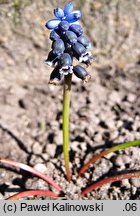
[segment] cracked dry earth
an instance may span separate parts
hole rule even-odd
[[[52,16],[53,7],[57,5],[57,1],[29,1],[25,4],[26,1],[20,1],[21,5],[18,8],[8,1],[0,1],[0,20],[1,24],[0,35],[0,157],[18,161],[32,166],[51,177],[63,187],[65,193],[66,199],[80,199],[80,193],[82,189],[96,181],[103,178],[115,175],[128,170],[140,170],[140,147],[132,147],[109,155],[96,162],[85,174],[83,177],[78,177],[78,169],[95,154],[118,143],[140,139],[140,51],[138,34],[140,29],[138,12],[140,7],[138,0],[129,1],[113,0],[109,1],[105,0],[93,1],[75,1],[75,5],[82,10],[83,18],[81,22],[85,29],[86,33],[92,42],[93,47],[92,51],[95,57],[95,61],[88,69],[92,77],[90,81],[85,85],[79,80],[73,76],[71,101],[70,116],[70,151],[72,175],[72,180],[70,183],[66,182],[62,149],[62,105],[63,83],[56,87],[48,85],[49,75],[52,69],[43,64],[43,62],[50,48],[50,43],[48,40],[49,32],[44,29],[41,24],[42,20],[46,20]],[[4,199],[12,195],[17,192],[27,189],[53,189],[45,182],[23,171],[16,170],[10,167],[0,165],[0,199]],[[140,199],[140,178],[108,184],[95,190],[82,199]],[[63,7],[65,1],[60,0],[59,5]],[[45,197],[36,197],[33,199],[50,199]],[[84,18],[88,15],[88,19]]]

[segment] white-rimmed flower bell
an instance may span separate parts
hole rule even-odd
[[[64,53],[59,60],[59,66],[60,70],[59,68],[59,73],[64,75],[68,75],[69,73],[73,73],[73,68],[72,64],[73,62],[71,57],[70,54],[66,53]]]

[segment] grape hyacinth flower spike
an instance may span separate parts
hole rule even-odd
[[[91,52],[87,51],[91,46],[91,45],[88,39],[84,36],[83,29],[78,21],[81,17],[81,13],[79,10],[73,11],[73,5],[70,1],[63,9],[59,8],[54,9],[54,14],[56,18],[48,21],[45,25],[47,29],[51,30],[50,37],[49,37],[52,42],[51,50],[48,55],[47,59],[44,62],[50,66],[54,67],[54,68],[50,76],[49,84],[57,85],[64,76],[64,82],[63,105],[63,147],[65,166],[67,179],[70,181],[71,179],[71,174],[69,164],[69,150],[68,152],[69,147],[68,142],[69,144],[69,112],[70,98],[71,86],[72,74],[76,75],[80,79],[84,82],[88,82],[91,77],[84,67],[80,65],[73,65],[75,61],[74,60],[78,61],[88,66],[91,62],[93,58]]]

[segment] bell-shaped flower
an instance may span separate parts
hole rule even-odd
[[[43,62],[46,64],[52,67],[53,66],[54,66],[58,59],[58,57],[54,54],[52,50],[49,52],[47,59]]]
[[[50,76],[49,84],[52,84],[57,85],[60,81],[62,77],[62,76],[59,72],[59,67],[57,67],[59,66],[55,67]]]
[[[59,39],[55,41],[52,43],[52,46],[53,54],[59,57],[60,56],[62,55],[65,49],[65,47],[64,43],[62,39]]]
[[[74,52],[75,56],[79,61],[88,65],[89,65],[91,61],[93,58],[91,52],[88,52],[86,48],[80,43],[78,42],[72,46],[72,48]]]
[[[73,67],[73,71],[76,76],[81,79],[85,82],[88,82],[91,77],[88,73],[82,66],[78,65],[77,65]]]
[[[60,57],[59,62],[59,69],[60,67],[59,72],[60,74],[67,75],[70,73],[73,73],[73,66],[72,65],[73,61],[71,57],[68,53],[65,53]]]
[[[79,42],[75,43],[72,47],[72,48],[77,58],[79,59],[82,55],[83,54],[86,52],[86,48],[80,43]]]

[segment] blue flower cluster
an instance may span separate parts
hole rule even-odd
[[[92,59],[93,59],[92,54],[88,51],[87,51],[90,47],[90,43],[88,39],[83,35],[83,30],[78,21],[81,17],[81,13],[79,10],[73,11],[73,5],[70,1],[64,8],[65,9],[58,8],[54,9],[54,14],[56,18],[48,21],[45,26],[49,29],[52,30],[50,34],[50,40],[52,40],[52,49],[49,53],[47,58],[45,61],[48,65],[53,66],[55,67],[51,74],[49,83],[56,84],[60,81],[63,75],[67,75],[73,73],[79,78],[86,82],[90,79],[90,76],[86,70],[80,65],[73,66],[73,61],[75,57],[79,62],[85,63],[83,64],[89,65]]]

